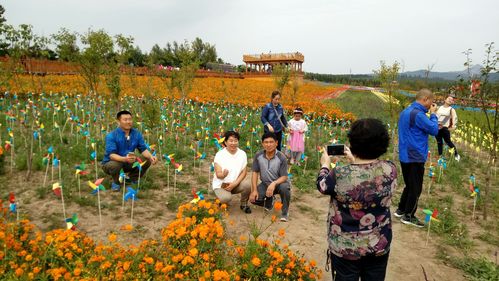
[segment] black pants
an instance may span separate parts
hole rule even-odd
[[[102,166],[102,170],[107,174],[113,176],[113,183],[119,184],[119,178],[120,170],[123,169],[125,173],[129,173],[129,178],[133,181],[137,181],[139,176],[139,172],[138,168],[132,168],[132,164],[128,163],[119,162],[111,160]],[[145,175],[147,170],[151,165],[150,161],[147,161],[142,168],[140,172],[140,176],[141,178]]]
[[[380,256],[367,256],[363,257],[359,260],[348,260],[338,257],[333,254],[331,261],[333,270],[332,271],[334,281],[358,281],[359,277],[363,281],[381,281],[385,279],[387,265],[389,254],[387,254]]]
[[[443,151],[443,141],[450,147],[448,148],[453,148],[455,149],[454,154],[456,155],[458,154],[454,144],[452,143],[451,138],[450,132],[447,127],[441,127],[443,128],[439,129],[436,139],[438,147],[438,152],[439,156],[442,155]]]
[[[405,163],[401,162],[402,173],[405,185],[398,207],[404,214],[414,216],[417,209],[418,200],[420,195],[422,191],[423,181],[425,168],[423,163]]]
[[[282,135],[283,135],[282,131],[278,131],[280,132],[275,132],[276,135],[278,139],[278,143],[277,150],[281,151],[282,145]]]

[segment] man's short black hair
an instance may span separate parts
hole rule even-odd
[[[119,120],[122,115],[130,115],[132,116],[131,112],[130,112],[126,110],[121,110],[123,111],[119,111],[116,116],[117,119]]]
[[[231,130],[224,132],[224,143],[226,143],[229,138],[230,136],[231,138],[231,136],[235,138],[239,141],[240,140],[240,136],[238,132]]]
[[[265,132],[262,136],[261,141],[262,139],[262,143],[265,139],[269,138],[273,138],[276,141],[278,141],[278,138],[276,134],[272,132]]]
[[[349,141],[352,154],[360,158],[368,160],[375,159],[387,152],[387,150],[389,143],[389,135],[386,127],[380,120],[372,118],[368,118],[364,119],[359,119],[353,123],[348,134]]]

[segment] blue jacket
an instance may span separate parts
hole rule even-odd
[[[426,114],[428,111],[424,106],[417,102],[413,102],[410,106],[401,112],[398,125],[399,145],[399,161],[405,163],[425,163],[427,158],[428,148],[428,135],[436,136],[438,133],[438,119],[435,114],[431,114],[429,120]]]
[[[141,153],[147,149],[145,142],[141,133],[133,128],[130,131],[128,140],[125,136],[125,132],[119,127],[114,130],[106,135],[106,144],[105,155],[102,161],[102,165],[110,161],[110,154],[117,154],[121,156],[126,156],[130,152],[134,152],[136,148]]]
[[[280,104],[277,105],[274,111],[274,107],[272,103],[267,103],[263,108],[261,116],[261,121],[264,125],[264,129],[267,133],[268,129],[267,124],[269,124],[273,127],[275,132],[279,132],[283,130],[281,123],[286,127],[287,127],[287,121],[284,115],[284,111],[282,105]],[[281,122],[279,120],[280,118]],[[276,114],[277,111],[277,116]]]

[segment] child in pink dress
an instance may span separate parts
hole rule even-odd
[[[291,158],[290,163],[292,164],[297,163],[299,166],[299,161],[303,152],[305,147],[304,144],[305,139],[305,135],[304,135],[308,128],[306,122],[302,119],[303,115],[303,110],[298,107],[294,111],[294,117],[288,122],[290,137],[289,143],[291,151]]]

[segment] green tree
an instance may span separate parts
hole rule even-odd
[[[183,66],[178,70],[172,71],[171,78],[171,87],[176,88],[180,95],[181,107],[182,109],[186,99],[191,90],[194,81],[195,75],[199,67],[196,63],[190,63]]]
[[[76,33],[72,32],[65,28],[61,28],[57,33],[51,36],[54,41],[56,45],[56,51],[58,58],[64,61],[76,61],[79,55],[79,48],[77,42],[78,37]]]
[[[6,18],[4,17],[5,9],[1,4],[0,7],[0,27],[6,22]]]
[[[499,52],[495,51],[494,42],[486,44],[485,58],[483,62],[483,67],[481,70],[480,77],[473,78],[469,74],[467,86],[471,84],[471,80],[480,79],[480,90],[474,93],[477,100],[478,106],[481,108],[486,120],[486,129],[490,134],[492,138],[491,145],[488,149],[490,154],[489,167],[494,165],[497,160],[497,155],[499,136],[499,82],[490,80],[491,74],[499,72]],[[491,187],[492,169],[486,169],[485,187],[484,194],[486,195],[481,197],[483,201],[483,216],[486,221],[487,217],[488,203],[491,197]],[[464,54],[468,57],[464,65],[469,67],[471,63],[469,56],[471,53],[471,49],[468,49]],[[472,96],[473,94],[470,90],[468,95]],[[463,89],[470,89],[467,87]]]
[[[388,65],[383,61],[380,62],[380,67],[378,70],[374,70],[374,73],[377,79],[381,82],[381,86],[385,89],[386,92],[389,97],[388,105],[388,109],[390,117],[390,122],[391,138],[393,147],[392,156],[392,160],[394,160],[396,155],[396,134],[397,112],[394,106],[395,103],[403,104],[402,102],[398,102],[394,96],[398,89],[399,84],[397,81],[400,69],[400,65],[396,60],[392,65]]]
[[[291,71],[290,70],[288,66],[278,64],[280,65],[274,65],[272,68],[272,74],[274,81],[276,87],[279,92],[283,93],[283,90],[290,80]]]
[[[79,38],[83,44],[84,47],[77,60],[80,67],[80,72],[83,77],[88,88],[91,93],[97,93],[101,73],[104,74],[105,69],[113,55],[114,43],[112,38],[108,33],[101,29],[96,31],[90,30]]]
[[[121,69],[127,65],[132,53],[134,40],[132,37],[126,37],[121,34],[115,36],[116,53],[112,53],[114,54],[108,58],[108,64],[105,70],[106,83],[108,88],[110,91],[114,101],[115,101],[116,110],[119,111],[121,104],[120,98],[121,92]],[[132,78],[133,74],[133,68],[129,68],[131,73],[128,73]]]
[[[292,92],[290,95],[293,106],[297,106],[298,92],[299,89],[303,83],[303,75],[302,75],[297,72],[293,72],[290,74],[291,86]]]

